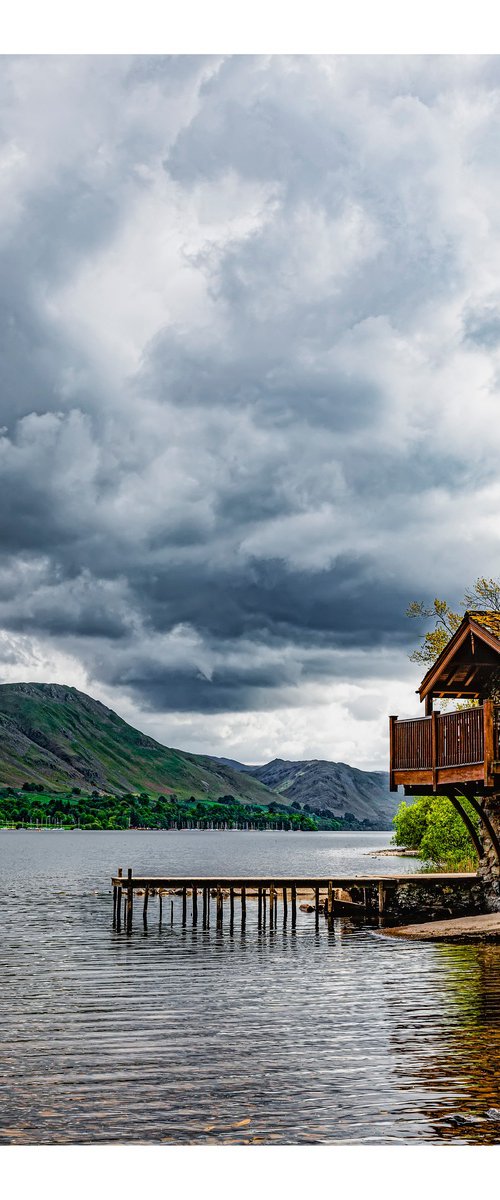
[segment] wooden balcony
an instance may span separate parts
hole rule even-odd
[[[500,719],[500,706],[486,699],[482,706],[446,713],[435,712],[425,717],[401,720],[394,716],[390,717],[390,790],[395,791],[401,784],[409,794],[416,788],[422,791],[445,791],[448,785],[469,783],[477,785],[477,790],[482,791],[495,788],[495,777],[500,775],[499,731]]]

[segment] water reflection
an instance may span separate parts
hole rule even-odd
[[[213,903],[210,927],[181,922],[181,897],[173,897],[174,921],[165,898],[160,929],[158,899],[149,900],[147,930],[138,918],[131,937],[111,929],[112,901],[108,881],[120,861],[171,869],[176,841],[180,870],[189,869],[190,839],[134,838],[134,856],[124,853],[123,835],[39,836],[11,835],[0,847],[4,932],[0,948],[2,1019],[0,1030],[0,1139],[8,1143],[123,1142],[263,1144],[497,1141],[495,1126],[454,1127],[445,1122],[456,1112],[478,1114],[498,1104],[500,948],[405,944],[381,937],[374,929],[337,919],[331,932],[322,917],[316,930],[314,915],[297,911],[297,929],[281,924],[257,930],[257,903],[248,899],[246,925],[242,931],[238,899],[232,929],[228,918],[217,930]],[[331,834],[310,842],[308,834],[274,839],[274,862],[284,874],[296,854],[305,873],[327,860],[331,871],[376,870],[376,861],[363,857],[371,842],[354,835],[351,847]],[[208,835],[196,844],[196,863],[220,872],[230,859],[240,873],[255,869],[256,843],[244,835]]]

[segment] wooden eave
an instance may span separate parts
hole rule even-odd
[[[474,678],[479,668],[488,664],[470,662],[467,666],[463,683],[463,687],[451,686],[444,681],[440,688],[439,679],[469,634],[472,634],[500,656],[500,640],[484,626],[475,621],[466,612],[462,623],[445,647],[436,661],[427,673],[417,691],[422,702],[429,693],[435,692],[441,696],[460,698],[476,698],[479,693],[473,687]]]

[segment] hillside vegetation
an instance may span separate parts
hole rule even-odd
[[[248,766],[229,760],[197,755],[164,746],[134,728],[105,705],[74,688],[58,684],[22,683],[0,685],[0,799],[4,822],[79,821],[90,828],[141,826],[166,828],[203,823],[245,824],[245,819],[258,827],[274,827],[287,820],[290,828],[389,829],[396,806],[383,773],[361,771],[344,764],[318,760],[295,762],[278,759],[262,766]],[[240,806],[249,808],[246,818]]]
[[[213,760],[166,747],[132,727],[106,706],[74,688],[54,684],[20,683],[0,686],[0,786],[22,787],[23,782],[43,783],[46,792],[80,787],[82,791],[175,793],[179,799],[195,796],[215,800],[228,793],[247,803],[266,804],[275,798],[262,783]]]

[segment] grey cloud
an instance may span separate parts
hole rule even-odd
[[[478,481],[491,484],[498,460],[494,444],[479,449],[471,472],[468,451],[438,419],[449,403],[450,374],[429,417],[421,414],[446,358],[454,364],[453,385],[459,387],[465,362],[453,359],[460,344],[473,378],[498,340],[497,310],[470,274],[477,250],[463,254],[464,232],[448,187],[449,110],[458,87],[464,103],[496,75],[492,60],[248,58],[181,58],[2,61],[0,76],[28,81],[34,98],[41,96],[43,134],[35,144],[19,89],[0,85],[4,133],[15,145],[9,237],[0,246],[1,425],[0,456],[0,621],[5,629],[61,644],[107,687],[126,690],[149,710],[210,713],[270,708],[282,698],[298,704],[308,683],[386,674],[415,638],[403,612],[415,593],[416,557],[422,594],[435,594],[435,574],[456,549],[447,577],[453,598],[469,583],[474,547],[464,546],[459,520],[446,534],[428,520],[438,483],[448,498],[466,490],[473,512]],[[122,290],[132,297],[138,319],[157,292],[152,337],[144,339],[135,371],[122,366],[101,329],[86,325],[111,259],[122,283],[104,320],[126,341],[120,322]],[[149,281],[140,243],[153,221],[157,248],[175,241],[181,220],[175,291],[195,276],[198,288],[178,317],[168,279]],[[475,187],[489,153],[488,128],[475,143]],[[67,322],[60,290],[74,287],[76,317]],[[217,214],[226,187],[234,205]],[[90,279],[80,299],[77,286],[86,268]]]

